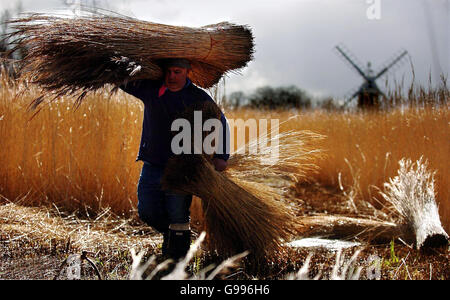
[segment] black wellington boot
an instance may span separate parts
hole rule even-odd
[[[176,262],[185,257],[190,247],[191,239],[191,230],[169,230],[169,234],[167,253],[170,258],[176,261]]]

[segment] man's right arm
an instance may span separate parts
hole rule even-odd
[[[160,81],[154,80],[145,79],[141,80],[137,80],[125,83],[119,86],[119,88],[123,90],[125,92],[145,102],[150,96],[151,91],[158,86],[159,82]]]

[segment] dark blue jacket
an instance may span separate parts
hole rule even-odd
[[[171,125],[176,116],[184,111],[187,107],[196,102],[201,101],[210,101],[214,102],[210,96],[204,91],[196,86],[188,80],[186,86],[181,90],[177,92],[172,92],[166,89],[160,97],[160,90],[163,84],[162,81],[146,80],[137,80],[121,86],[122,90],[142,100],[145,105],[142,134],[139,152],[137,159],[158,165],[164,166],[171,155],[173,155],[171,148],[171,142],[173,135],[171,131]],[[221,119],[223,130],[221,147],[223,150],[222,154],[215,154],[216,157],[226,160],[229,160],[229,151],[226,147],[227,145],[226,140],[229,139],[229,128],[226,119],[222,112]]]

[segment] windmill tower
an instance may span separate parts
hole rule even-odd
[[[336,49],[339,55],[343,58],[345,62],[349,63],[352,68],[356,70],[358,74],[364,78],[364,83],[357,89],[352,91],[350,95],[352,95],[346,99],[344,106],[357,97],[358,99],[358,108],[378,108],[380,104],[380,96],[387,98],[385,94],[380,90],[375,81],[379,79],[389,71],[395,67],[398,67],[403,58],[407,55],[407,51],[405,49],[396,55],[386,63],[377,71],[373,70],[370,61],[367,65],[367,69],[365,71],[354,55],[342,45],[338,45]]]

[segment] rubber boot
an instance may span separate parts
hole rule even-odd
[[[191,230],[173,230],[169,229],[169,235],[167,252],[168,256],[176,262],[185,257],[190,248],[191,238]]]

